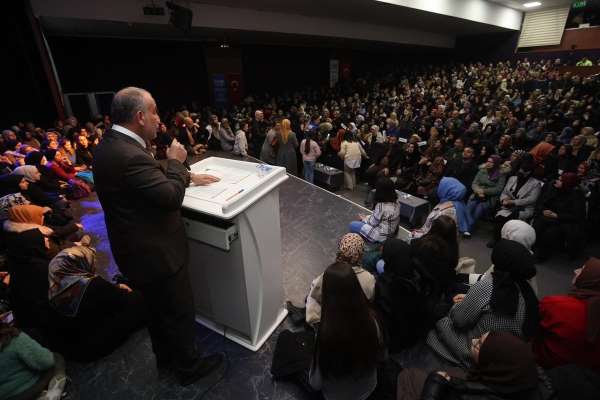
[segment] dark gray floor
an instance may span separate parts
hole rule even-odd
[[[70,398],[77,399],[257,399],[305,399],[304,394],[294,385],[272,381],[269,371],[273,349],[278,332],[289,326],[287,320],[257,353],[251,352],[198,325],[198,341],[206,353],[225,352],[229,362],[227,371],[186,388],[182,388],[169,376],[157,375],[148,335],[145,329],[133,335],[127,343],[108,357],[93,363],[84,364],[68,363],[68,373],[73,381]],[[363,185],[353,192],[344,191],[334,194],[292,176],[280,187],[280,204],[283,258],[284,286],[286,297],[297,304],[301,304],[306,294],[312,279],[334,261],[337,239],[347,231],[347,224],[359,214],[367,211],[361,206],[367,189]],[[98,250],[98,267],[101,274],[110,279],[118,270],[110,253],[102,210],[96,198],[92,197],[73,205],[86,230],[92,234],[94,243]],[[539,267],[539,283],[541,295],[564,292],[569,286],[571,270],[579,264],[559,257]],[[482,226],[473,239],[461,242],[461,253],[476,258],[479,271],[486,269],[489,264],[489,250],[484,246],[489,236],[489,227]]]

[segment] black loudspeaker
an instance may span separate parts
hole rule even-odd
[[[165,3],[170,10],[170,19],[169,21],[172,25],[186,34],[190,34],[191,33],[193,13],[190,9],[180,6],[172,2],[168,1]]]

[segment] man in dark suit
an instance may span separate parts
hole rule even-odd
[[[107,131],[95,151],[93,165],[96,189],[103,209],[112,252],[121,272],[130,281],[131,286],[141,291],[152,315],[149,330],[158,367],[165,367],[173,370],[180,376],[182,384],[187,385],[217,369],[223,361],[221,354],[201,358],[196,345],[193,297],[188,272],[188,245],[180,210],[186,188],[191,180],[197,184],[209,184],[219,179],[206,175],[191,175],[184,165],[187,155],[185,148],[175,140],[166,150],[167,162],[165,167],[156,161],[145,144],[154,139],[160,122],[155,101],[146,90],[130,87],[121,90],[114,97],[111,107],[112,128]]]

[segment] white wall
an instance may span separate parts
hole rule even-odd
[[[385,3],[417,9],[430,12],[469,20],[501,27],[514,30],[520,30],[522,21],[523,13],[520,11],[484,0],[374,0]]]
[[[193,10],[193,26],[227,29],[298,34],[408,44],[453,48],[456,40],[453,36],[422,31],[352,22],[330,18],[321,18],[275,12],[270,12],[193,3],[187,6]],[[166,16],[143,16],[142,8],[150,3],[148,0],[105,0],[99,1],[77,0],[30,0],[35,15],[39,16],[94,20],[117,21],[122,22],[168,24],[168,11]]]

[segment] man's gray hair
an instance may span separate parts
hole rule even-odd
[[[113,98],[111,106],[111,119],[114,124],[122,124],[131,122],[138,111],[146,111],[146,105],[144,101],[144,95],[150,93],[143,89],[135,87],[127,87],[118,91]]]

